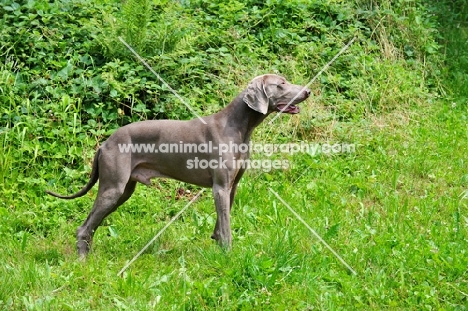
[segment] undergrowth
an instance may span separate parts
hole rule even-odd
[[[307,1],[131,0],[123,2],[110,0],[94,1],[85,0],[48,2],[0,0],[0,177],[2,200],[0,204],[0,236],[3,242],[0,257],[0,308],[16,310],[69,309],[256,309],[444,309],[465,310],[467,303],[467,166],[466,159],[468,87],[467,23],[468,9],[465,1]],[[148,250],[121,279],[114,274],[145,244],[167,219],[178,211],[196,188],[169,180],[159,180],[151,187],[140,187],[132,199],[109,218],[97,232],[92,257],[84,264],[75,261],[74,232],[90,208],[95,192],[69,203],[44,196],[44,188],[71,193],[87,182],[95,149],[119,126],[145,119],[192,119],[192,113],[124,47],[119,37],[129,43],[200,115],[212,114],[228,104],[257,74],[279,73],[295,84],[306,84],[351,38],[357,41],[310,86],[313,94],[297,116],[281,116],[273,126],[260,126],[252,139],[263,142],[355,143],[357,152],[330,156],[291,155],[288,159],[294,164],[289,170],[273,172],[250,171],[243,179],[233,210],[234,250],[226,254],[209,240],[215,217],[211,195],[206,194]],[[270,187],[280,194],[359,272],[357,278],[350,275],[268,191]]]

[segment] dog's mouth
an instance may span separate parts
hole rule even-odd
[[[293,104],[278,104],[276,108],[277,111],[279,112],[291,114],[297,114],[300,112],[300,108],[296,106]]]

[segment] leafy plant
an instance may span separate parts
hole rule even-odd
[[[2,199],[0,203],[0,309],[16,310],[129,309],[135,310],[178,309],[268,310],[272,309],[464,309],[466,304],[467,226],[466,126],[467,122],[466,5],[463,1],[308,1],[133,0],[25,1],[0,0],[0,180]],[[187,203],[180,182],[160,179],[154,187],[140,187],[130,201],[105,221],[95,238],[96,249],[85,265],[75,261],[74,232],[91,206],[95,191],[73,202],[56,200],[44,195],[44,188],[57,188],[59,192],[74,192],[88,180],[95,149],[119,126],[145,119],[193,119],[192,113],[119,42],[121,35],[199,114],[211,114],[228,104],[253,76],[269,72],[279,73],[296,83],[306,84],[353,36],[358,40],[311,85],[313,94],[297,116],[282,116],[274,126],[262,126],[255,132],[254,141],[327,143],[337,141],[356,143],[355,153],[332,155],[297,154],[286,157],[293,164],[288,170],[265,173],[249,170],[241,183],[231,215],[236,245],[227,254],[208,240],[216,218],[210,196],[201,198],[119,279],[114,275],[162,227],[164,222]],[[268,192],[272,186],[359,274],[355,278]]]

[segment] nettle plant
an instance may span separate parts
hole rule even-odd
[[[55,165],[77,163],[119,126],[143,119],[191,119],[193,114],[133,56],[119,40],[119,36],[134,47],[164,79],[202,115],[213,113],[230,102],[232,98],[253,76],[267,72],[278,72],[297,82],[304,82],[317,73],[350,38],[357,36],[357,40],[346,54],[339,58],[317,82],[317,101],[329,111],[321,120],[312,118],[302,124],[302,139],[312,138],[313,129],[326,123],[332,118],[344,122],[352,122],[369,113],[377,113],[410,104],[412,93],[424,99],[439,87],[430,74],[437,47],[433,37],[434,27],[430,14],[420,6],[404,2],[392,5],[388,2],[357,1],[345,3],[299,1],[221,1],[209,0],[173,2],[169,1],[138,1],[94,3],[85,0],[76,2],[61,1],[50,3],[31,1],[20,3],[4,0],[0,22],[0,42],[4,61],[0,64],[2,84],[0,96],[5,104],[1,108],[0,125],[4,146],[17,146],[11,149],[2,169],[7,176],[16,164],[26,168],[35,163]],[[66,146],[60,145],[58,141],[67,141]]]

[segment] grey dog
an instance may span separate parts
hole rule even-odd
[[[304,87],[288,83],[283,77],[271,74],[266,74],[253,79],[245,90],[240,93],[230,104],[217,113],[202,118],[206,124],[197,119],[187,121],[167,120],[152,120],[137,122],[121,127],[102,144],[95,154],[90,180],[79,192],[69,196],[64,196],[48,191],[48,194],[64,199],[73,199],[85,195],[99,179],[99,188],[93,207],[86,220],[76,231],[78,255],[86,256],[89,251],[94,232],[105,218],[131,197],[138,181],[149,186],[151,179],[157,177],[170,178],[204,187],[211,187],[215,202],[217,219],[212,238],[218,241],[221,246],[229,248],[232,240],[230,224],[230,213],[238,183],[245,170],[245,166],[235,164],[249,159],[249,152],[241,152],[232,148],[221,154],[218,150],[204,151],[194,149],[189,152],[122,152],[121,146],[126,145],[151,144],[155,146],[175,144],[189,144],[194,146],[209,143],[213,146],[249,144],[251,133],[271,112],[278,111],[291,114],[299,113],[299,109],[296,105],[309,97],[310,91]],[[201,168],[186,164],[195,159],[212,163],[221,162],[220,165]]]

